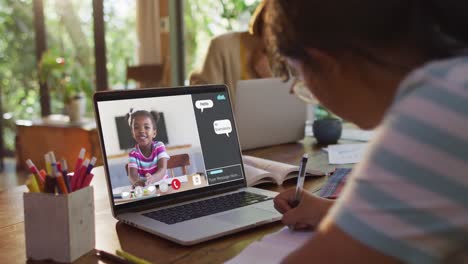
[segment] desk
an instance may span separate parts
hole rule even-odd
[[[133,193],[131,198],[119,198],[114,200],[116,205],[143,199],[152,198],[159,196],[163,196],[177,192],[181,192],[194,189],[208,186],[206,176],[198,174],[192,174],[190,175],[184,175],[172,178],[169,178],[161,180],[167,184],[167,190],[163,192],[161,191],[159,182],[152,184],[157,186],[157,190],[152,194],[150,194],[147,187],[142,187],[145,192],[142,197],[135,197]],[[118,187],[113,189],[113,194],[121,195],[123,192],[131,193],[135,190],[131,184],[126,186]],[[173,179],[178,179],[181,183],[180,189],[174,190],[171,184]],[[194,184],[194,177],[199,177],[199,184],[197,185]]]
[[[146,259],[162,264],[167,263],[179,264],[186,263],[221,263],[235,256],[251,243],[269,233],[276,231],[282,227],[279,222],[273,223],[192,246],[182,246],[129,226],[118,222],[111,216],[109,201],[106,187],[103,167],[96,167],[93,172],[95,176],[93,181],[95,201],[96,233],[96,248],[112,252],[119,248]],[[26,189],[25,185],[16,188],[0,192],[0,263],[25,263],[24,216],[23,212],[22,195]],[[245,152],[246,154],[294,164],[298,164],[304,150],[303,144],[286,144],[282,145]],[[266,185],[260,185],[259,187],[277,191],[281,191],[294,186],[295,181],[287,181],[281,187],[274,184]],[[325,178],[307,179],[304,187],[309,190],[314,190],[324,182]],[[99,263],[95,255],[89,254],[76,261],[76,263]],[[305,148],[312,152],[309,148]]]
[[[19,120],[16,122],[17,134],[16,146],[17,160],[17,169],[27,169],[25,162],[29,157],[37,166],[43,168],[44,166],[44,155],[49,151],[53,151],[58,160],[64,158],[68,161],[69,171],[73,170],[77,157],[82,147],[87,150],[86,156],[93,156],[97,157],[97,161],[96,165],[102,165],[102,158],[99,140],[95,122],[93,120],[89,120],[80,124],[72,124],[68,122],[46,122],[42,120],[33,121],[25,120]]]

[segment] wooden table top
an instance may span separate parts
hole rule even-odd
[[[280,222],[273,223],[192,246],[181,246],[153,235],[119,222],[112,217],[106,186],[103,167],[98,167],[93,170],[95,176],[93,181],[95,201],[96,248],[114,253],[116,249],[121,249],[156,263],[172,263],[176,264],[187,263],[222,263],[238,254],[251,243],[269,233],[276,231],[282,227]],[[12,189],[0,192],[0,263],[26,263],[24,230],[23,193],[27,190],[25,186],[20,186]],[[298,165],[301,155],[306,151],[313,154],[317,152],[312,149],[309,144],[285,144],[276,146],[243,152],[245,154]],[[264,184],[257,187],[279,192],[295,186],[295,180],[289,180],[281,186],[273,184]],[[316,190],[326,179],[323,177],[314,179],[306,179],[305,189]],[[76,263],[100,263],[92,252],[80,258]]]

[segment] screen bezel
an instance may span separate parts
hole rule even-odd
[[[226,85],[199,85],[197,86],[191,86],[164,88],[155,88],[128,90],[106,91],[96,92],[93,97],[94,109],[95,115],[103,158],[109,198],[111,204],[113,215],[116,216],[121,213],[148,207],[155,208],[185,201],[204,197],[223,192],[239,189],[247,186],[246,181],[245,172],[242,160],[242,154],[237,134],[236,132],[237,144],[239,150],[241,165],[242,179],[232,181],[211,186],[204,187],[173,194],[144,199],[128,203],[117,205],[114,202],[112,188],[106,151],[104,144],[100,119],[98,102],[122,100],[148,98],[209,93],[225,92],[228,97],[228,101],[231,107],[231,116],[233,123],[233,129],[237,128],[232,107],[231,97]]]

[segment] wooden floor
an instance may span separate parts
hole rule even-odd
[[[4,158],[4,163],[5,167],[3,171],[0,172],[0,191],[17,186],[22,185],[25,183],[28,173],[26,172],[17,172],[16,169],[16,160],[13,158]]]

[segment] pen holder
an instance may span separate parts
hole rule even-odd
[[[24,193],[23,197],[24,203],[26,254],[28,259],[41,260],[50,259],[55,261],[68,263],[74,261],[95,248],[95,227],[94,206],[93,187],[89,186],[67,195],[57,195],[45,193]]]

